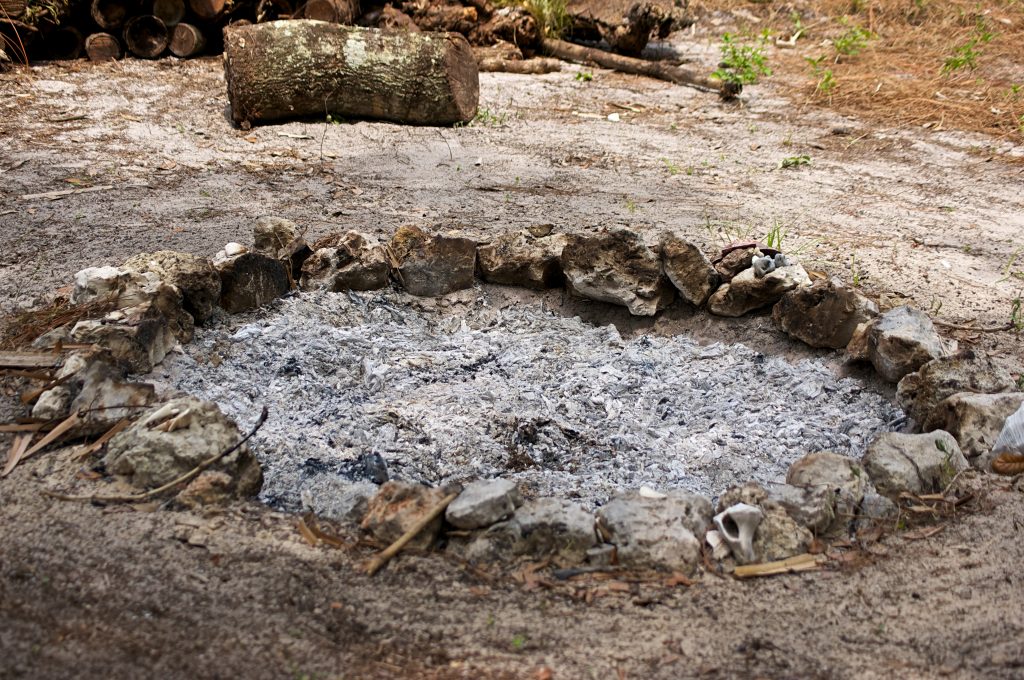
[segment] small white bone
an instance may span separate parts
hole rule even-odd
[[[728,508],[714,517],[713,521],[721,537],[729,547],[737,561],[744,564],[755,562],[753,543],[754,536],[759,525],[763,518],[763,513],[759,508],[743,503],[738,503]]]

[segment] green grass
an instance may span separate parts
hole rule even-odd
[[[807,155],[795,156],[787,157],[780,161],[779,167],[783,169],[801,166],[802,165],[806,165],[811,163],[811,158]]]
[[[567,9],[567,0],[498,0],[494,3],[500,7],[520,7],[533,16],[542,35],[547,38],[558,39],[567,34],[571,28],[572,20]]]
[[[964,44],[957,47],[951,56],[946,59],[941,70],[942,75],[948,76],[960,70],[967,69],[973,71],[977,65],[977,59],[982,53],[981,46],[990,42],[996,35],[988,29],[984,18],[979,18],[973,34]]]
[[[757,83],[760,78],[770,76],[772,72],[768,65],[765,51],[768,35],[763,33],[757,43],[752,45],[739,43],[735,35],[727,32],[722,38],[721,50],[722,56],[720,67],[712,73],[711,77],[725,82],[743,86]]]
[[[848,26],[846,31],[840,36],[833,40],[833,46],[837,53],[837,61],[840,56],[853,56],[862,51],[875,36],[872,32],[858,25]]]

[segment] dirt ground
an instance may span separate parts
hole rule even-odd
[[[910,302],[949,322],[982,327],[1006,325],[1021,291],[1024,165],[1002,159],[1024,151],[980,136],[875,125],[835,116],[787,98],[784,83],[755,86],[740,105],[663,83],[594,70],[593,81],[575,79],[576,66],[547,76],[482,75],[480,120],[464,128],[444,129],[314,121],[240,131],[231,128],[219,59],[51,65],[0,75],[0,309],[6,312],[42,304],[82,267],[119,262],[140,251],[174,249],[212,255],[229,240],[247,242],[255,217],[276,213],[307,227],[309,237],[352,228],[387,235],[404,223],[460,229],[478,238],[542,222],[573,230],[628,225],[653,239],[665,228],[678,229],[710,251],[739,236],[762,236],[776,223],[786,231],[784,246],[806,265],[855,282],[885,305]],[[708,575],[691,587],[637,583],[628,591],[580,602],[571,586],[530,589],[504,575],[479,573],[439,556],[404,556],[372,580],[355,569],[368,551],[309,547],[295,530],[295,518],[243,503],[211,518],[165,509],[100,508],[55,501],[38,493],[76,468],[66,451],[23,462],[0,486],[0,677],[514,677],[594,678],[679,677],[847,678],[1020,677],[1024,674],[1024,575],[1024,495],[1007,480],[982,480],[973,508],[927,539],[891,536],[845,567],[748,583]],[[770,333],[764,316],[741,324],[674,309],[659,322],[621,322],[635,330],[693,331],[703,338],[744,339],[779,352],[799,351]],[[1014,332],[949,331],[965,345],[992,351],[1020,369],[1024,347]],[[77,187],[110,187],[53,201],[22,196]],[[566,301],[568,311],[610,319],[607,308]],[[804,155],[811,163],[781,170],[782,159]],[[697,58],[714,62],[713,47],[693,47]],[[12,412],[13,385],[6,384],[5,415]]]

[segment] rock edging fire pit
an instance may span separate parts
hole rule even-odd
[[[714,262],[678,235],[669,232],[653,250],[633,231],[615,230],[589,234],[557,234],[548,226],[507,234],[481,245],[456,234],[430,234],[415,227],[402,227],[387,245],[355,232],[333,235],[309,246],[299,237],[295,225],[278,217],[258,220],[253,249],[230,243],[212,260],[166,251],[133,257],[122,266],[87,269],[77,275],[71,301],[103,312],[51,331],[34,341],[37,348],[73,348],[33,406],[35,419],[61,423],[63,437],[103,436],[105,470],[145,490],[177,479],[241,436],[235,423],[210,402],[184,396],[159,404],[153,386],[125,379],[152,371],[176,344],[191,342],[195,324],[208,322],[216,304],[231,314],[256,310],[287,294],[299,282],[303,290],[375,291],[394,283],[413,295],[444,296],[473,286],[475,280],[534,289],[563,285],[578,296],[627,307],[633,315],[654,316],[678,295],[689,304],[723,316],[739,316],[774,304],[772,318],[781,330],[813,347],[845,348],[852,359],[869,362],[884,379],[898,383],[897,400],[910,417],[910,433],[880,432],[858,461],[827,450],[809,452],[789,466],[785,484],[744,483],[724,490],[715,506],[703,495],[680,490],[663,492],[647,486],[612,497],[595,511],[566,498],[541,496],[524,500],[515,482],[499,478],[438,487],[387,479],[373,455],[360,458],[365,483],[336,482],[305,502],[333,520],[356,523],[384,543],[397,540],[445,497],[455,497],[445,512],[416,534],[415,546],[430,548],[445,531],[448,549],[470,560],[507,560],[523,555],[553,557],[559,564],[610,564],[693,573],[700,565],[705,542],[714,558],[742,564],[779,560],[806,553],[814,538],[838,538],[868,523],[895,520],[904,495],[940,493],[970,467],[988,471],[997,452],[992,447],[1006,420],[1024,404],[1009,373],[986,357],[961,352],[938,336],[926,313],[904,306],[880,314],[873,303],[837,279],[812,278],[797,262],[755,243],[733,244]],[[254,494],[260,487],[259,467],[247,445],[191,477],[176,500],[194,507]]]

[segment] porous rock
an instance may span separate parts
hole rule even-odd
[[[396,261],[399,281],[408,293],[416,296],[433,297],[472,287],[474,281],[476,254],[476,244],[473,240],[453,234],[429,234],[414,226],[403,226],[398,229],[391,242],[390,247]]]
[[[821,451],[808,454],[792,464],[787,472],[786,483],[791,486],[802,488],[810,492],[824,493],[832,520],[820,530],[827,533],[835,533],[844,531],[854,519],[858,508],[868,488],[868,477],[860,463],[848,457],[829,451]]]
[[[276,216],[265,216],[258,218],[254,226],[254,251],[278,259],[284,249],[298,238],[298,226],[292,221]]]
[[[915,372],[907,375],[900,380],[897,389],[897,402],[907,415],[913,419],[919,428],[931,418],[933,412],[940,402],[956,393],[974,393],[993,394],[1014,389],[1014,380],[1008,371],[988,357],[968,350],[951,356],[938,358],[928,362]]]
[[[75,394],[68,411],[79,414],[79,420],[73,431],[76,436],[96,435],[106,432],[122,419],[135,417],[143,407],[153,404],[156,399],[155,388],[152,384],[126,381],[122,370],[107,361],[105,357],[95,356],[67,384],[73,387]]]
[[[234,481],[232,477],[223,471],[213,470],[207,470],[196,476],[177,496],[177,501],[186,507],[195,510],[199,510],[211,506],[222,505],[230,501],[234,494]]]
[[[536,237],[529,229],[501,235],[489,243],[480,245],[477,250],[477,260],[482,279],[490,283],[524,287],[534,289],[543,289],[560,286],[564,280],[559,259],[567,240],[564,234],[552,233]]]
[[[829,532],[835,523],[835,530],[841,529],[842,522],[836,522],[836,497],[832,490],[820,487],[799,487],[787,484],[772,485],[768,492],[768,498],[780,506],[800,525],[819,535]]]
[[[738,317],[747,313],[778,302],[784,294],[798,287],[810,285],[810,280],[804,268],[797,263],[778,268],[757,279],[753,269],[746,269],[716,290],[707,301],[707,307],[710,312],[719,316]]]
[[[515,482],[505,479],[494,479],[492,480],[480,480],[467,484],[459,495],[446,509],[446,520],[456,528],[470,530],[488,526],[509,517],[523,502]]]
[[[676,491],[663,498],[650,498],[631,493],[613,499],[597,511],[597,530],[603,540],[616,546],[619,563],[625,567],[673,570],[691,573],[700,562],[700,550],[705,530],[711,521],[712,509],[711,502],[699,495]]]
[[[663,235],[661,242],[661,250],[664,272],[684,300],[697,307],[702,306],[717,288],[721,279],[720,275],[700,248],[674,233],[669,232]]]
[[[560,564],[579,564],[586,559],[588,550],[597,545],[594,516],[581,506],[565,499],[545,497],[528,501],[516,511],[511,519],[493,525],[465,544],[456,548],[468,560],[478,562],[506,561],[518,556],[527,555],[536,558],[550,556]]]
[[[899,515],[899,507],[889,498],[873,492],[868,492],[861,503],[855,526],[856,530],[868,529],[878,525],[888,523],[897,519]]]
[[[1007,392],[996,394],[980,394],[965,392],[951,395],[942,401],[933,409],[922,427],[924,431],[943,430],[952,434],[957,441],[965,457],[976,467],[980,458],[992,450],[1007,419],[1024,404],[1024,392]]]
[[[390,544],[399,538],[417,523],[446,496],[444,489],[391,480],[382,485],[377,493],[369,502],[361,527],[383,543]],[[443,517],[439,515],[425,527],[407,545],[408,549],[417,550],[425,550],[432,546],[440,531]]]
[[[230,314],[234,314],[253,310],[268,304],[288,292],[290,285],[287,266],[279,260],[259,253],[242,253],[237,255],[215,259],[214,264],[221,279],[221,289],[220,306]]]
[[[637,233],[623,229],[614,229],[592,234],[568,234],[561,258],[562,269],[571,290],[585,298],[627,307],[631,314],[638,316],[652,316],[672,302],[674,290],[663,274],[659,257],[649,248]]]
[[[328,478],[311,484],[303,489],[300,493],[304,510],[313,512],[316,516],[333,521],[356,526],[362,522],[369,508],[369,502],[378,494],[378,485],[368,482],[353,482],[337,478]]]
[[[853,289],[844,285],[838,278],[815,281],[811,286],[799,287],[785,294],[773,309],[772,317],[778,327],[787,334],[798,339],[812,347],[840,349],[848,345],[857,327],[878,315],[877,305]]]
[[[374,239],[353,230],[343,234],[334,234],[317,242],[313,253],[302,265],[301,284],[304,289],[318,289],[339,292],[348,290],[363,291],[380,289],[388,284],[389,268],[385,248]]]
[[[110,303],[114,310],[108,320],[115,321],[123,315],[138,315],[138,310],[148,306],[163,315],[168,328],[180,342],[190,342],[194,329],[194,318],[184,309],[182,293],[177,287],[164,283],[156,273],[149,271],[133,271],[123,267],[97,267],[84,269],[76,273],[74,286],[70,298],[73,304],[79,305],[102,301]]]
[[[184,309],[191,314],[197,323],[203,323],[213,314],[220,298],[221,288],[221,279],[210,260],[192,254],[168,250],[144,253],[133,256],[124,263],[123,268],[131,272],[152,272],[164,283],[175,287],[181,291]]]
[[[752,262],[755,252],[755,247],[733,249],[721,257],[714,265],[715,269],[719,274],[723,283],[731,281],[735,276],[751,267]]]
[[[813,539],[812,532],[789,515],[785,507],[770,495],[768,491],[754,481],[742,485],[730,488],[720,496],[717,509],[720,512],[741,503],[757,507],[762,511],[763,517],[755,532],[753,542],[754,562],[762,562],[783,559],[805,552]],[[744,562],[741,556],[734,555],[738,562]]]
[[[171,329],[164,314],[152,303],[148,302],[135,307],[110,312],[100,319],[78,321],[72,328],[70,338],[74,343],[94,344],[108,351],[113,359],[132,373],[147,373],[165,357],[178,341]]]
[[[943,491],[957,474],[969,467],[954,437],[947,432],[938,430],[923,434],[883,433],[870,444],[862,459],[864,467],[879,493],[896,501],[902,492],[919,494]]]
[[[938,335],[931,320],[924,312],[909,306],[899,306],[858,327],[847,348],[850,359],[869,361],[884,379],[895,383],[908,374],[916,371],[929,361],[946,356],[955,351],[955,342],[945,343]]]
[[[223,414],[216,404],[191,397],[181,397],[154,407],[142,414],[140,418],[110,440],[103,462],[108,472],[127,476],[133,485],[140,488],[155,487],[168,483],[213,457],[236,445],[243,438],[235,422]],[[216,462],[208,469],[225,473],[232,481],[230,488],[234,497],[245,497],[257,494],[262,484],[262,474],[259,464],[244,444]]]

